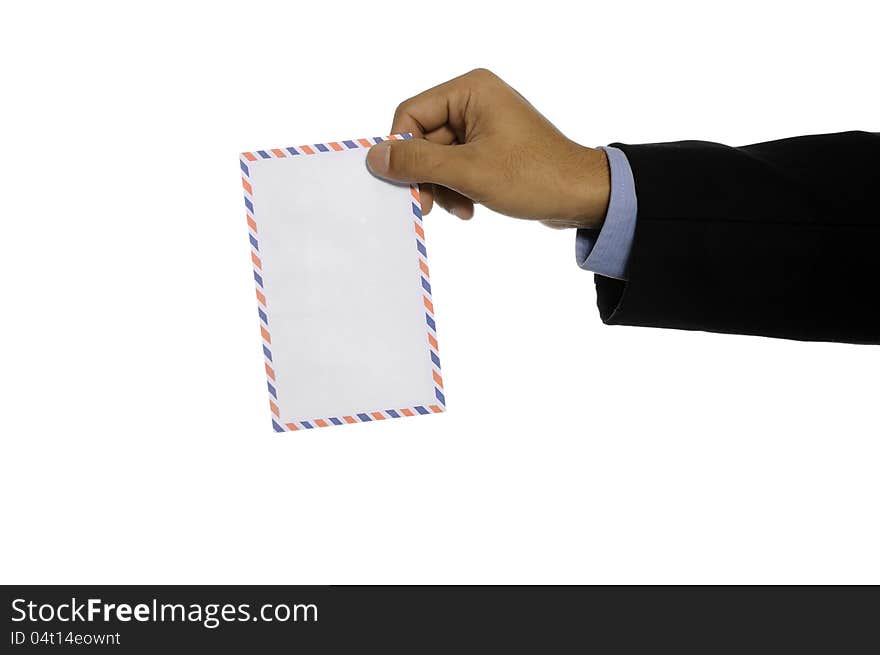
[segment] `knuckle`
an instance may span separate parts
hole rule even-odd
[[[478,80],[484,81],[488,81],[493,80],[498,78],[493,72],[486,68],[480,67],[472,70],[468,75]]]
[[[406,100],[397,106],[394,112],[392,122],[392,127],[397,126],[400,121],[406,116],[406,110],[405,106]]]
[[[395,110],[395,117],[401,117],[407,115],[413,103],[414,98],[408,98],[398,104]]]

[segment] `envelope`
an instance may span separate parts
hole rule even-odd
[[[395,185],[372,176],[366,167],[367,149],[380,141],[411,138],[407,135],[393,135],[240,153],[240,163],[259,320],[273,429],[278,433],[444,412],[445,403],[423,221],[417,185]]]

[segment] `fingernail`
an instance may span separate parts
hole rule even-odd
[[[367,158],[367,166],[373,172],[380,175],[387,173],[389,167],[391,151],[391,147],[389,142],[382,142],[375,145],[368,151]]]

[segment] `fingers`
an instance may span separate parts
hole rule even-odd
[[[441,145],[422,139],[384,141],[372,147],[367,154],[367,165],[371,172],[379,177],[396,182],[428,182],[447,187],[469,197],[474,197],[472,191],[478,184],[479,170],[472,162],[470,145]]]
[[[420,200],[422,214],[425,215],[429,214],[433,208],[435,192],[435,188],[434,185],[427,183],[422,183],[418,184]]]
[[[449,126],[445,125],[423,136],[429,141],[443,145],[450,145],[456,143],[456,136]],[[425,215],[429,214],[433,207],[435,192],[435,188],[433,184],[423,182],[420,186],[420,193],[422,209],[422,213]]]
[[[395,112],[391,130],[391,134],[411,132],[415,136],[421,136],[433,131],[447,124],[449,119],[450,97],[450,91],[444,84],[433,88],[405,101],[398,106]]]
[[[450,145],[458,143],[457,135],[454,132],[448,125],[443,125],[443,126],[424,135],[424,138],[429,141],[442,145]]]
[[[445,187],[422,183],[419,187],[421,210],[423,215],[429,214],[435,203],[458,218],[465,220],[471,219],[474,214],[474,202],[467,197]]]
[[[430,211],[435,201],[454,215],[465,220],[472,218],[474,211],[474,203],[467,195],[475,181],[471,172],[474,168],[463,153],[467,146],[453,145],[442,145],[422,139],[412,139],[403,141],[386,141],[372,147],[367,155],[367,167],[377,176],[397,182],[420,182],[420,195],[424,215]]]
[[[457,144],[465,144],[467,133],[467,113],[472,90],[483,85],[496,83],[498,78],[485,69],[477,69],[419,94],[401,103],[395,112],[391,134],[410,133],[416,138],[402,142],[385,142],[373,147],[367,157],[368,168],[376,175],[393,181],[406,182],[419,182],[423,214],[429,213],[435,201],[459,218],[468,219],[474,215],[473,191],[479,185],[473,178],[476,169],[467,166],[467,157]]]
[[[466,131],[466,111],[471,90],[477,86],[494,83],[499,79],[486,69],[477,69],[427,90],[405,101],[398,106],[394,116],[391,134],[411,132],[415,136],[421,136],[447,125],[456,135],[459,142],[464,143]]]
[[[435,187],[434,195],[436,203],[458,218],[464,220],[468,220],[472,218],[474,214],[474,205],[473,201],[457,192],[445,187]]]

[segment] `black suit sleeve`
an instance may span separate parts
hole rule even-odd
[[[753,334],[795,339],[880,343],[880,133],[850,132],[838,134],[799,137],[737,148],[697,141],[640,145],[612,144],[625,152],[634,175],[638,207],[638,217],[626,282],[595,276],[601,317],[605,323]]]

